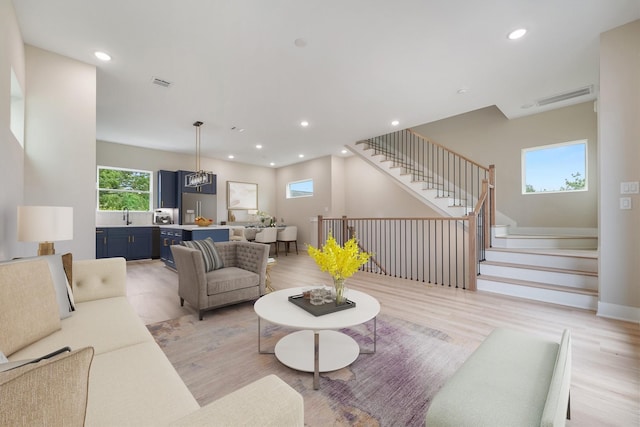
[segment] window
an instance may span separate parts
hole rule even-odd
[[[24,146],[24,110],[25,108],[23,91],[12,67],[11,69],[11,77],[10,86],[11,94],[10,117],[10,128],[15,137],[23,148]]]
[[[522,149],[522,194],[535,194],[555,192],[587,191],[587,140],[581,140],[526,149]]]
[[[289,198],[309,197],[313,196],[313,179],[304,180],[293,182],[287,183],[286,193],[286,197]]]
[[[151,211],[151,192],[152,188],[151,183],[151,178],[152,172],[148,171],[118,168],[98,166],[98,211],[110,211],[128,209],[132,211]]]

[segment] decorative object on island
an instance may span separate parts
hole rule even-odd
[[[192,124],[196,127],[196,171],[192,173],[185,176],[185,186],[190,187],[200,187],[206,185],[212,184],[212,172],[203,171],[200,164],[200,127],[204,123],[200,121],[197,121]]]
[[[50,255],[55,254],[54,241],[73,240],[73,207],[45,206],[18,206],[17,214],[18,241],[27,242],[39,242],[38,255]]]
[[[211,225],[213,221],[212,219],[202,217],[198,216],[200,217],[196,217],[194,221],[195,223],[196,224],[201,227],[205,227]]]
[[[345,280],[352,275],[363,265],[369,261],[371,254],[365,251],[361,251],[355,237],[350,238],[343,246],[339,245],[330,232],[328,238],[321,250],[310,245],[308,247],[308,252],[322,271],[326,271],[333,277],[336,294],[336,304],[343,304],[346,300],[346,295]]]
[[[266,226],[269,225],[269,226],[273,224],[274,218],[268,213],[264,211],[257,211],[257,215],[259,218],[262,224]]]

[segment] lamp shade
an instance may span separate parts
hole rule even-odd
[[[73,207],[43,206],[18,206],[17,214],[18,236],[18,241],[27,242],[49,242],[67,240],[73,240]]]

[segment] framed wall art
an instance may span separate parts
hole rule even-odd
[[[227,181],[227,210],[254,210],[258,209],[258,184],[251,183]]]

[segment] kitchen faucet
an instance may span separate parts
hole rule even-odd
[[[129,220],[129,210],[126,206],[123,211],[123,220],[125,221],[126,225],[128,225],[132,224],[132,221]]]

